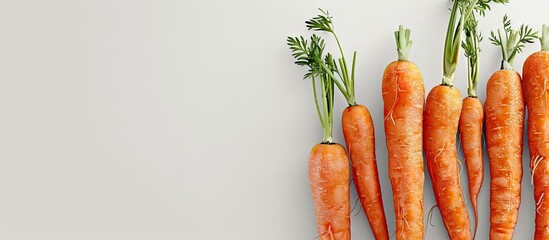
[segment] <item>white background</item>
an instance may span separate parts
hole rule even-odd
[[[307,157],[312,146],[321,141],[322,133],[314,109],[310,82],[300,80],[306,69],[295,66],[285,41],[287,36],[308,35],[303,22],[316,15],[319,7],[330,10],[346,53],[358,50],[356,88],[358,101],[370,108],[376,128],[377,158],[390,233],[395,231],[391,189],[387,171],[381,92],[381,76],[386,65],[396,59],[393,31],[401,24],[412,29],[413,46],[410,57],[422,70],[427,92],[442,79],[442,52],[450,2],[445,0],[341,1],[314,0],[294,1],[215,0],[207,1],[132,1],[128,0],[62,1],[21,0],[0,2],[0,239],[13,240],[136,239],[273,239],[313,240],[317,233],[307,176]],[[501,17],[507,12],[516,27],[524,21],[537,29],[549,21],[547,13],[549,2],[542,0],[515,0],[506,6],[497,6],[479,23],[486,40],[482,44],[479,95],[484,101],[486,80],[500,65],[500,50],[488,43],[489,30],[501,27]],[[515,239],[532,239],[534,224],[534,206],[527,154],[525,150],[522,201]],[[487,239],[489,226],[488,165],[486,160],[486,176],[480,197],[480,223],[478,239]],[[352,239],[373,239],[363,212],[356,216],[352,213]],[[435,211],[426,239],[447,239],[439,213]],[[337,93],[334,136],[341,143],[340,113],[345,106],[344,99]],[[456,85],[465,96],[466,82],[465,58],[460,57]],[[520,70],[527,55],[540,49],[537,41],[515,59],[515,68]],[[429,178],[426,174],[425,213],[435,204]],[[470,208],[467,188],[464,184],[465,197]],[[352,189],[351,202],[357,198]],[[465,184],[466,175],[464,171],[461,176]]]

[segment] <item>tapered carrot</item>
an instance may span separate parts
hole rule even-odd
[[[549,84],[549,26],[544,25],[542,29],[542,37],[540,38],[542,50],[532,54],[527,58],[523,66],[523,78],[524,96],[528,111],[528,139],[530,154],[530,167],[532,174],[532,183],[534,186],[534,200],[536,208],[535,229],[534,240],[549,239],[549,200],[545,199],[549,196],[549,163],[547,160],[549,157],[549,95],[546,88]]]
[[[333,35],[340,51],[341,58],[336,61],[325,61],[322,67],[326,70],[328,75],[333,77],[334,82],[346,99],[349,106],[343,110],[342,117],[342,127],[347,149],[349,153],[352,165],[353,180],[361,203],[375,238],[379,240],[388,240],[389,236],[383,204],[380,184],[379,182],[375,151],[374,128],[373,122],[368,110],[365,106],[356,104],[354,85],[354,75],[355,71],[356,51],[353,56],[352,67],[351,71],[348,70],[347,63],[341,45],[337,36],[333,29],[333,24],[331,16],[325,11],[321,10],[322,14],[306,22],[308,29],[327,32]]]
[[[443,64],[444,66],[442,84],[433,88],[427,96],[424,117],[424,147],[426,155],[426,160],[437,204],[450,239],[472,239],[470,221],[463,197],[458,168],[458,161],[455,143],[462,106],[461,94],[453,85],[455,78],[455,72],[458,60],[462,33],[466,22],[473,18],[476,11],[483,15],[485,11],[490,9],[488,4],[490,1],[456,1],[453,4],[445,41]],[[493,1],[499,3],[503,3],[506,1]],[[459,20],[456,16],[460,13]]]
[[[470,222],[462,195],[458,169],[458,160],[455,146],[458,124],[462,106],[460,91],[453,87],[455,69],[457,64],[461,34],[464,23],[467,19],[468,12],[462,12],[460,19],[456,22],[459,9],[464,9],[460,1],[454,1],[446,37],[444,53],[444,75],[442,84],[433,88],[428,94],[424,113],[423,142],[426,155],[426,161],[434,192],[436,201],[450,239],[471,239]]]
[[[440,85],[432,89],[427,98],[424,115],[424,147],[426,154],[427,164],[433,187],[437,204],[441,214],[450,239],[471,239],[470,222],[463,198],[459,175],[457,154],[456,149],[456,137],[459,119],[462,106],[462,101],[460,93],[455,87]]]
[[[425,93],[422,75],[418,67],[412,62],[408,61],[408,53],[412,43],[409,39],[410,31],[400,26],[399,31],[395,32],[398,54],[398,60],[389,64],[385,70],[382,82],[382,94],[384,102],[384,122],[388,154],[389,174],[393,190],[393,195],[396,224],[396,239],[423,239],[424,235],[423,218],[424,214],[423,197],[424,171],[422,149],[422,136],[424,97]]]
[[[296,64],[309,67],[309,71],[304,78],[312,78],[313,90],[317,111],[324,133],[324,137],[322,143],[315,145],[309,156],[308,170],[318,230],[318,240],[350,240],[350,202],[349,183],[350,179],[348,158],[343,146],[334,143],[332,136],[333,122],[333,110],[334,82],[330,76],[320,67],[323,62],[332,60],[330,55],[323,56],[324,42],[320,37],[313,35],[309,44],[303,37],[288,38],[288,44],[293,52],[293,56],[297,59]],[[320,85],[322,108],[319,106],[316,85],[318,81]]]
[[[521,50],[525,43],[530,42],[534,39],[535,35],[528,27],[524,26],[517,30],[511,29],[511,24],[506,15],[503,19],[505,38],[499,30],[497,35],[493,31],[490,40],[497,46],[501,47],[503,57],[501,70],[496,71],[487,82],[485,107],[486,121],[486,140],[490,165],[490,239],[512,239],[518,217],[521,195],[523,137],[524,119],[524,104],[521,79],[519,74],[512,67],[514,58]]]
[[[466,22],[465,29],[465,34],[466,38],[462,44],[468,61],[468,96],[464,98],[459,123],[459,128],[462,150],[463,148],[467,171],[471,203],[474,211],[475,219],[474,236],[476,236],[478,225],[478,207],[477,200],[482,185],[484,169],[483,164],[482,139],[482,133],[484,117],[484,113],[482,103],[477,96],[477,91],[479,60],[478,58],[480,50],[479,44],[482,38],[477,29],[478,23],[474,15]]]
[[[481,101],[476,97],[469,96],[463,99],[462,111],[460,117],[459,126],[461,145],[464,153],[469,183],[469,193],[474,213],[475,219],[474,235],[475,237],[478,227],[478,197],[482,184],[484,172],[482,146],[482,132],[484,117],[483,106]]]
[[[362,105],[348,106],[343,112],[342,117],[343,133],[352,164],[353,180],[361,203],[368,220],[373,233],[376,239],[389,239],[389,235],[384,210],[375,154],[374,126],[368,109]]]

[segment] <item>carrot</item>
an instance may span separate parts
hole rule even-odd
[[[506,14],[503,19],[505,34],[504,39],[499,30],[497,35],[493,31],[490,39],[494,45],[501,47],[503,57],[501,70],[496,71],[487,82],[485,107],[486,121],[486,138],[490,168],[490,239],[512,239],[517,220],[521,197],[522,161],[524,117],[524,104],[521,79],[519,74],[512,67],[514,58],[521,50],[525,43],[532,42],[536,33],[532,33],[531,29],[523,25],[517,30],[511,29],[511,23]]]
[[[549,201],[545,201],[549,194],[549,163],[546,161],[549,157],[549,146],[546,141],[549,137],[549,98],[547,91],[547,86],[549,82],[549,27],[544,25],[542,29],[542,33],[541,42],[542,50],[531,54],[526,60],[523,66],[523,86],[525,102],[528,109],[528,139],[530,154],[530,167],[532,174],[532,183],[534,186],[534,201],[536,205],[535,232],[534,239],[549,239]]]
[[[433,187],[437,204],[441,214],[450,239],[471,239],[470,222],[463,198],[458,169],[458,162],[456,148],[456,137],[459,119],[462,106],[462,102],[460,92],[454,87],[443,85],[439,85],[432,89],[427,97],[424,115],[424,147],[426,154],[427,164]]]
[[[388,152],[389,176],[392,184],[394,205],[396,221],[396,239],[423,239],[424,235],[423,215],[424,217],[423,197],[424,171],[422,149],[422,136],[424,97],[425,93],[422,75],[418,67],[412,62],[408,61],[408,53],[412,43],[409,39],[410,31],[401,26],[395,34],[399,56],[397,61],[390,63],[385,70],[382,82],[382,92],[384,104],[384,122],[387,148]]]
[[[378,174],[375,151],[374,128],[373,122],[369,112],[365,106],[357,104],[355,96],[354,85],[354,79],[356,56],[356,52],[354,52],[351,71],[348,70],[347,63],[341,45],[333,27],[332,17],[325,11],[321,10],[322,14],[306,22],[307,28],[316,31],[328,32],[334,36],[342,57],[336,61],[325,61],[322,66],[327,75],[331,76],[336,85],[345,98],[349,106],[343,110],[342,117],[342,128],[347,148],[351,159],[353,179],[360,200],[374,236],[379,240],[388,240],[389,237]]]
[[[460,115],[459,128],[461,144],[464,153],[469,183],[469,193],[472,207],[473,207],[475,219],[474,235],[475,237],[478,227],[478,197],[482,184],[484,172],[482,146],[482,131],[484,119],[484,115],[482,102],[476,97],[469,96],[463,99],[462,110]]]
[[[520,186],[522,175],[522,166],[521,162],[522,154],[522,144],[524,112],[521,83],[519,74],[512,70],[499,70],[488,80],[485,106],[486,116],[486,137],[490,167],[490,239],[511,239],[518,216],[518,209],[520,205]]]
[[[389,235],[387,226],[378,174],[375,152],[374,128],[371,116],[367,108],[362,105],[349,106],[343,111],[342,118],[343,131],[348,151],[351,159],[353,179],[361,203],[368,220],[373,233],[376,239],[389,239]]]
[[[484,118],[482,102],[478,99],[476,90],[478,81],[478,71],[479,63],[478,58],[480,50],[479,44],[482,38],[477,29],[478,23],[474,15],[465,23],[465,33],[466,38],[462,43],[468,62],[468,95],[463,101],[458,128],[460,133],[461,144],[464,154],[467,170],[470,197],[472,206],[474,211],[475,219],[474,236],[476,236],[478,225],[478,207],[477,200],[482,185],[484,169],[483,164],[482,139],[483,118]]]
[[[350,240],[350,219],[349,164],[347,154],[342,146],[334,143],[332,135],[333,125],[334,81],[320,66],[325,61],[331,61],[331,55],[324,56],[323,51],[325,47],[324,41],[314,34],[310,39],[310,43],[302,37],[288,37],[287,41],[293,53],[297,65],[309,67],[309,71],[304,77],[312,79],[313,90],[317,113],[324,133],[323,142],[314,146],[309,156],[308,171],[318,229],[318,239],[323,240]],[[322,110],[319,105],[316,82],[320,83]]]
[[[470,225],[470,221],[463,197],[458,168],[458,161],[455,143],[462,106],[461,92],[453,86],[460,48],[461,36],[467,21],[473,18],[476,11],[483,15],[485,11],[490,9],[489,1],[461,1],[455,0],[452,7],[445,42],[443,63],[444,67],[442,84],[433,88],[427,96],[424,117],[424,147],[426,154],[426,161],[431,179],[437,204],[450,239],[472,239]],[[501,4],[506,1],[493,1]],[[460,18],[456,17],[460,12]]]
[[[343,146],[338,144],[324,143],[315,145],[312,150],[309,157],[309,177],[313,198],[315,212],[317,219],[317,226],[320,240],[346,239],[350,239],[350,210],[349,187],[349,168],[348,157]]]

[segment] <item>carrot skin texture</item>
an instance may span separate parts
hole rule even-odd
[[[486,126],[486,138],[490,168],[490,239],[512,239],[518,216],[518,210],[520,205],[522,170],[523,133],[524,119],[524,103],[520,76],[515,70],[499,70],[493,74],[488,81],[485,106]]]
[[[388,153],[389,177],[392,185],[396,224],[396,239],[420,240],[424,239],[424,225],[423,221],[424,213],[424,169],[422,149],[422,136],[424,101],[425,90],[422,76],[420,70],[414,63],[407,61],[395,61],[388,65],[384,73],[382,83],[382,92],[384,104],[384,123]]]
[[[382,198],[375,153],[375,138],[373,121],[367,108],[363,105],[349,106],[343,111],[342,118],[342,127],[345,140],[351,161],[353,178],[357,192],[370,225],[375,239],[380,240],[388,240],[389,236]]]
[[[453,87],[440,85],[433,88],[427,97],[424,115],[424,145],[429,173],[431,178],[434,192],[437,204],[450,239],[472,239],[469,218],[463,197],[459,174],[456,147],[456,137],[462,105],[462,99],[459,90]]]
[[[338,144],[318,144],[313,147],[309,157],[308,166],[308,170],[318,228],[319,240],[350,240],[350,202],[349,183],[350,177],[348,157],[344,147]]]
[[[463,104],[459,122],[459,127],[461,143],[465,159],[469,183],[469,192],[472,206],[474,211],[475,219],[475,225],[474,232],[476,236],[478,225],[478,206],[477,202],[479,193],[482,185],[484,169],[482,144],[482,140],[484,116],[484,112],[482,103],[478,98],[468,97],[463,100]]]
[[[549,84],[549,52],[545,51],[541,51],[532,54],[526,60],[523,66],[523,78],[524,96],[528,111],[528,138],[530,154],[530,167],[533,175],[534,195],[534,200],[536,204],[536,211],[534,239],[549,239],[549,200],[545,199],[549,196],[549,163],[546,161],[549,157],[549,147],[548,143],[549,135],[549,96],[547,93],[547,84]]]

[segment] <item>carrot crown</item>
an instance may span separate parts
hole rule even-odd
[[[508,3],[508,0],[453,0],[453,4],[452,8],[445,41],[443,64],[443,76],[442,83],[443,85],[452,86],[455,80],[455,73],[458,61],[459,51],[460,51],[461,33],[463,32],[465,24],[471,17],[475,11],[484,16],[486,10],[490,10],[489,2],[502,3]],[[457,17],[459,11],[461,13],[459,18]]]
[[[548,26],[544,24],[542,27],[542,35],[540,39],[540,40],[542,51],[549,51],[549,26]]]
[[[334,29],[332,18],[327,11],[320,9],[321,14],[305,22],[308,30],[318,31],[330,33],[335,39],[339,49],[341,57],[337,59],[331,59],[331,61],[325,61],[322,67],[328,75],[332,77],[335,84],[344,96],[348,104],[351,106],[357,105],[356,101],[354,85],[355,79],[355,74],[356,50],[353,54],[351,72],[349,70],[345,55],[338,37]]]
[[[395,38],[397,46],[398,58],[399,61],[408,61],[408,55],[411,48],[413,42],[410,39],[410,33],[411,33],[410,29],[405,29],[401,24],[398,31],[395,31]]]
[[[324,134],[322,143],[333,143],[332,130],[333,132],[333,115],[334,93],[334,83],[333,79],[328,73],[329,69],[325,69],[325,62],[329,62],[333,61],[331,54],[323,55],[325,44],[324,40],[318,36],[313,34],[311,37],[309,42],[303,37],[288,37],[287,42],[292,52],[292,56],[296,59],[295,64],[302,66],[307,66],[310,70],[305,74],[304,79],[310,78],[312,80],[313,92],[317,112]],[[320,82],[321,101],[322,109],[321,109],[318,98],[317,82]]]
[[[464,29],[465,39],[462,43],[462,47],[465,52],[465,57],[467,58],[468,68],[468,97],[477,97],[476,88],[477,90],[478,76],[479,60],[478,58],[480,51],[479,43],[482,41],[482,35],[478,31],[477,27],[478,23],[474,15],[466,22]]]
[[[500,46],[502,53],[503,58],[502,60],[501,69],[512,70],[513,68],[513,62],[516,55],[521,52],[526,43],[533,43],[535,38],[538,38],[538,32],[534,32],[531,28],[526,25],[522,24],[519,29],[512,29],[511,23],[506,14],[503,18],[503,22],[504,30],[505,35],[502,35],[500,29],[497,30],[497,34],[492,30],[490,40],[495,46]]]

